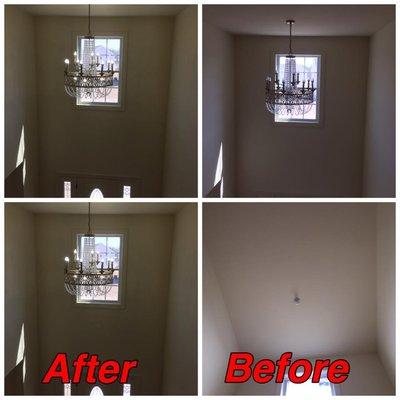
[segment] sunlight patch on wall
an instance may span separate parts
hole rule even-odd
[[[220,184],[220,196],[222,199],[223,195],[223,144],[221,141],[218,159],[216,169],[214,181],[214,188],[219,182]]]
[[[23,362],[23,382],[25,382],[26,370],[26,366],[25,347],[25,341],[24,324],[22,324],[19,342],[17,354],[16,365],[18,365],[22,360]]]
[[[16,165],[16,169],[22,162],[23,164],[23,185],[25,185],[26,172],[26,168],[25,149],[25,143],[24,130],[24,126],[22,126],[22,127],[19,144],[18,149]]]

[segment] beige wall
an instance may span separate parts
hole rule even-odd
[[[93,215],[93,229],[120,231],[127,234],[126,240],[127,250],[125,293],[125,308],[116,309],[78,305],[74,304],[74,298],[66,293],[63,287],[63,271],[62,262],[64,255],[69,255],[74,247],[73,238],[73,230],[86,231],[87,218],[83,215],[44,215],[36,215],[38,279],[42,287],[38,290],[40,338],[40,373],[44,372],[57,352],[66,352],[71,358],[84,351],[98,354],[101,359],[138,359],[143,367],[138,370],[133,379],[133,390],[135,394],[161,394],[164,356],[165,332],[168,298],[171,253],[173,230],[173,215],[120,215],[111,216]],[[62,394],[63,386],[57,383],[41,386],[41,394]],[[120,385],[111,385],[104,389],[105,393],[120,395],[122,389]],[[76,393],[88,394],[88,388],[82,383],[80,387],[71,389]]]
[[[197,394],[197,205],[192,204],[184,207],[175,217],[170,279],[168,309],[163,380],[163,394],[170,395],[192,395]]]
[[[204,261],[203,264],[203,362],[203,395],[230,395],[235,394],[236,386],[224,383],[226,367],[230,351],[239,351],[239,349],[229,313],[222,294],[219,282],[215,274],[213,264],[208,255],[206,247],[203,252]]]
[[[37,298],[36,275],[36,261],[34,219],[33,215],[17,206],[8,204],[5,208],[5,228],[6,232],[5,239],[5,264],[7,268],[5,274],[5,376],[19,363],[24,359],[26,373],[24,384],[24,394],[37,395],[38,379],[38,358],[39,354],[37,329]]]
[[[370,50],[368,80],[368,94],[366,124],[364,164],[364,178],[363,195],[371,197],[395,197],[395,191],[395,23],[391,22],[371,37],[370,44]]]
[[[175,18],[173,46],[172,51],[171,74],[169,93],[164,167],[163,196],[168,197],[197,197],[197,6],[189,6],[179,13]]]
[[[17,168],[18,150],[24,146],[25,151],[20,153],[25,161],[26,178],[23,187],[23,194],[29,197],[36,196],[38,192],[38,169],[37,146],[37,113],[36,90],[35,43],[34,18],[20,10],[18,6],[7,5],[5,9],[5,128],[5,178]],[[12,182],[12,193],[19,190],[15,187],[21,185],[21,178]]]
[[[234,98],[234,41],[231,35],[204,21],[203,26],[203,192],[205,196],[213,189],[221,143],[223,147],[223,163],[224,197],[231,197],[235,195],[235,167],[234,163],[235,151]]]
[[[274,124],[272,115],[264,109],[264,84],[267,72],[273,70],[273,52],[287,52],[287,37],[243,36],[235,36],[235,87],[237,178],[237,191],[239,196],[309,195],[316,196],[360,196],[362,192],[363,143],[365,126],[365,113],[368,60],[368,37],[295,37],[293,45],[295,53],[322,54],[322,122],[320,127],[296,126],[285,124]]]
[[[173,17],[92,18],[92,29],[99,33],[127,33],[127,51],[124,65],[127,70],[127,78],[123,111],[99,111],[76,109],[74,105],[74,99],[66,95],[62,84],[63,60],[67,57],[71,58],[73,49],[72,32],[81,31],[85,34],[87,19],[76,17],[52,17],[36,17],[36,52],[37,76],[41,83],[38,89],[38,109],[40,137],[40,195],[45,196],[53,196],[55,192],[57,173],[73,173],[136,177],[142,180],[142,196],[160,196],[162,192],[162,182],[168,94],[170,75],[171,49],[174,25]]]
[[[377,207],[377,302],[377,334],[378,354],[393,386],[395,383],[395,356],[396,352],[395,335],[396,318],[395,303],[395,207],[391,204],[379,204]]]

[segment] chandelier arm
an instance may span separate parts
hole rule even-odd
[[[289,46],[289,54],[292,54],[292,22],[290,22],[290,31]]]

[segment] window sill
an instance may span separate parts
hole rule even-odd
[[[104,105],[79,105],[75,103],[73,107],[77,110],[83,111],[81,110],[88,111],[106,111],[104,110],[111,111],[124,111],[124,107],[122,104],[110,105],[112,104]]]

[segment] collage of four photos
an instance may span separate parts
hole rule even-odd
[[[396,4],[211,4],[195,2],[184,4],[44,3],[30,4],[4,4],[4,372],[4,395],[53,396],[151,395],[224,396],[286,396],[298,399],[321,399],[336,396],[396,396],[396,134],[395,119],[396,65]],[[138,360],[130,370],[121,371],[126,360]]]

